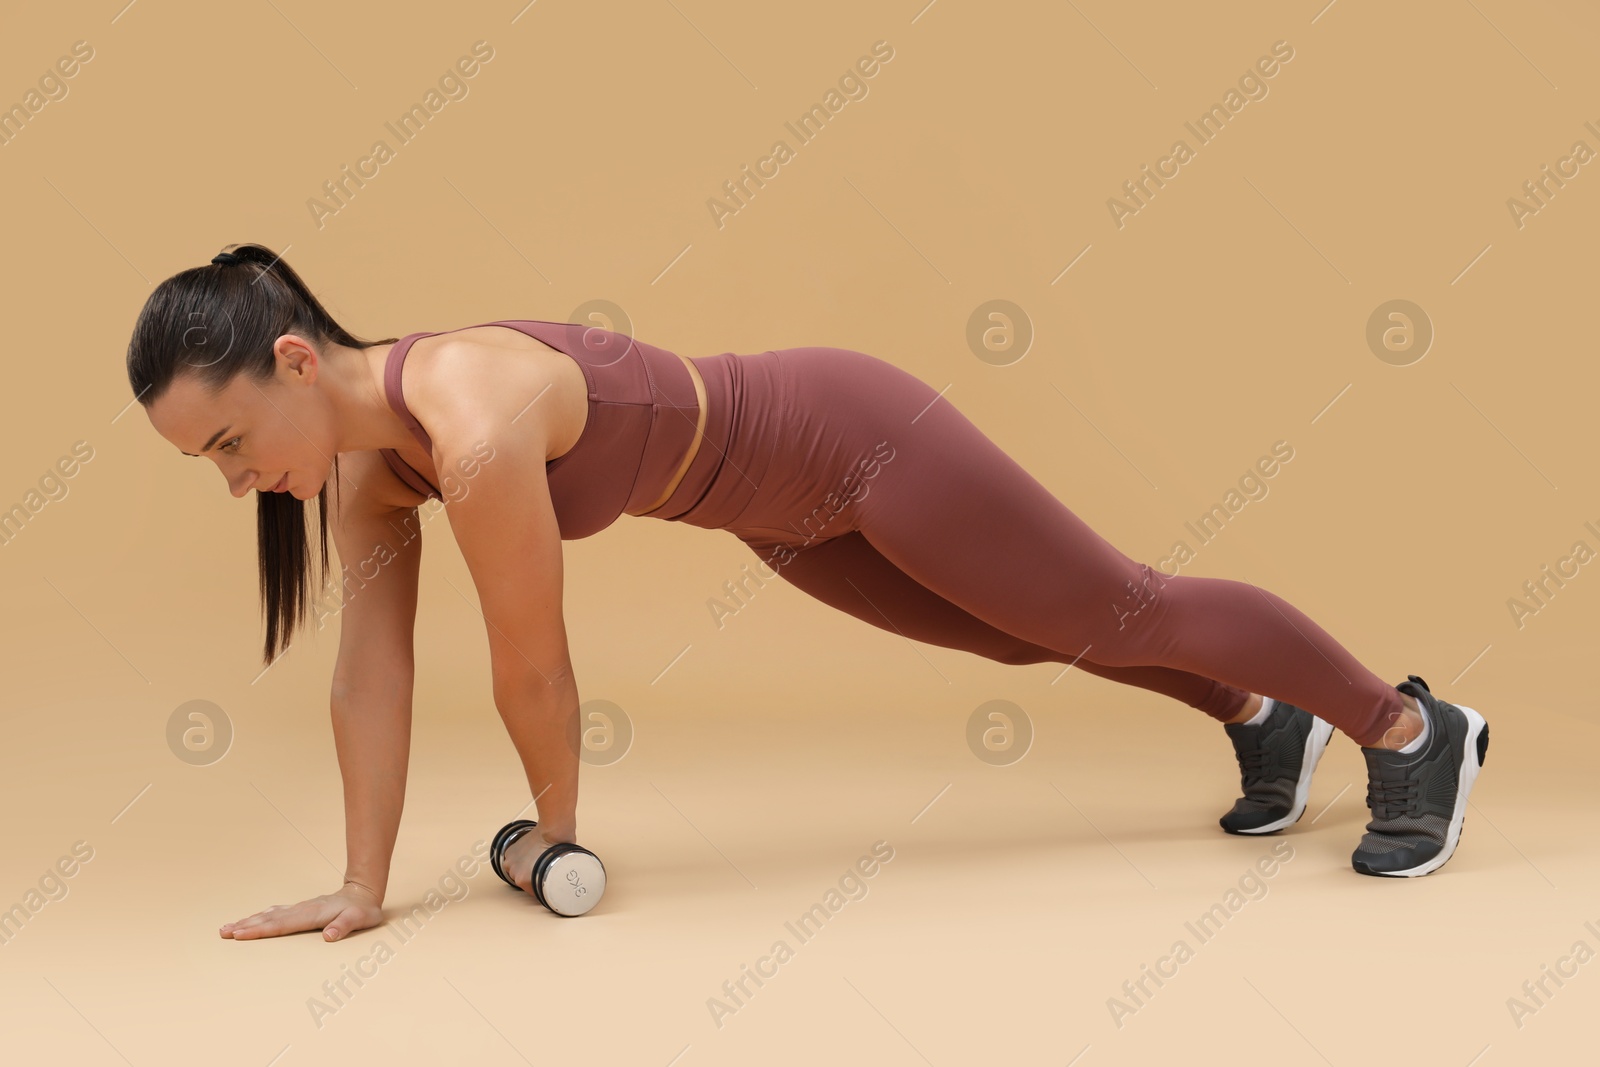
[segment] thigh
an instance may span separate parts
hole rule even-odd
[[[1152,627],[1135,625],[1157,614],[1155,593],[1162,585],[1161,574],[1127,556],[1098,534],[933,388],[905,372],[876,430],[893,451],[856,505],[851,523],[877,551],[914,581],[991,626],[1034,645],[1112,665],[1162,662],[1138,643]]]
[[[742,538],[781,578],[818,600],[867,623],[915,641],[963,650],[998,662],[1016,664],[1072,660],[1057,651],[1030,644],[985,622],[925,587],[890,562],[858,532],[850,532],[797,550],[758,540]]]

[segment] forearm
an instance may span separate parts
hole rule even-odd
[[[333,731],[343,783],[346,823],[347,861],[345,879],[372,890],[379,900],[383,899],[402,812],[408,764],[412,706],[409,682],[400,687],[346,694],[331,701]]]
[[[519,756],[537,806],[538,820],[546,840],[575,841],[580,744],[579,701],[575,679],[569,666],[549,676],[533,675],[495,684],[495,703]]]

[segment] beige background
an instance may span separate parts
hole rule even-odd
[[[1592,441],[1595,178],[1587,166],[1519,229],[1506,203],[1600,124],[1593,59],[1600,14],[1580,3],[1113,5],[589,3],[320,6],[294,0],[228,5],[108,2],[10,14],[0,42],[0,103],[19,101],[81,39],[95,55],[0,153],[8,324],[0,505],[20,504],[77,440],[94,456],[0,553],[6,655],[4,907],[82,840],[94,855],[0,952],[4,1059],[80,1063],[642,1063],[1229,1063],[1245,1049],[1283,1063],[1537,1063],[1589,1059],[1600,964],[1587,963],[1519,1026],[1506,1001],[1582,942],[1600,951],[1592,764],[1599,722],[1589,673],[1600,581],[1585,568],[1519,628],[1506,603],[1600,524]],[[728,534],[636,518],[566,547],[568,625],[582,695],[620,705],[636,735],[622,760],[584,768],[578,831],[613,879],[596,912],[568,922],[478,870],[410,941],[394,924],[528,799],[519,765],[491,704],[476,593],[443,520],[425,535],[414,760],[384,926],[330,946],[314,934],[240,944],[216,937],[221,922],[336,888],[343,865],[343,812],[325,697],[338,638],[333,624],[260,675],[253,502],[231,499],[212,464],[187,464],[132,406],[122,359],[135,313],[160,279],[247,239],[282,249],[349,329],[371,338],[519,317],[564,320],[588,300],[613,301],[641,339],[691,356],[826,343],[871,352],[928,380],[1116,546],[1154,562],[1280,438],[1296,456],[1183,573],[1247,579],[1289,598],[1391,682],[1413,673],[1489,718],[1494,743],[1455,859],[1415,882],[1361,878],[1347,864],[1367,817],[1359,749],[1336,738],[1300,824],[1274,839],[1228,838],[1215,825],[1239,787],[1231,750],[1218,724],[1162,697],[1049,665],[1008,667],[876,630],[776,584],[718,630],[705,603],[753,557]],[[1281,39],[1295,52],[1229,126],[1119,230],[1106,202],[1157,158]],[[481,39],[495,56],[320,228],[306,206]],[[167,749],[167,719],[186,700],[213,701],[236,731],[224,759],[191,767]],[[996,698],[1022,707],[1035,735],[1019,762],[987,766],[965,744],[972,710]],[[1375,308],[1413,300],[1437,331],[1427,355],[1403,367],[1378,359],[1364,337]],[[1036,337],[1023,359],[995,367],[967,347],[968,318],[994,298],[1023,308]],[[895,855],[813,942],[784,929],[880,839]],[[810,145],[785,130],[881,39],[895,54]],[[1185,930],[1281,840],[1294,857],[1204,946]],[[796,156],[719,229],[706,203],[782,137]],[[1106,1003],[1183,937],[1196,953],[1119,1028]],[[797,950],[720,1028],[706,1004],[783,937]],[[358,966],[370,977],[319,1027],[307,1001]]]

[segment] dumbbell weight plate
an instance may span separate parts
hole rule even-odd
[[[557,914],[570,917],[584,914],[598,904],[605,891],[606,876],[603,864],[592,852],[575,844],[565,843],[550,847],[536,861],[532,879],[536,898],[550,910]]]

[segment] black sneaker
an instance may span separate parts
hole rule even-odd
[[[1484,761],[1490,735],[1484,717],[1473,708],[1454,705],[1433,696],[1421,676],[1410,675],[1395,688],[1414,697],[1427,710],[1429,737],[1420,750],[1407,754],[1383,748],[1362,748],[1370,777],[1366,802],[1373,816],[1351,860],[1355,871],[1370,875],[1408,877],[1427,875],[1448,861],[1458,844],[1469,794]]]
[[[1219,819],[1219,826],[1231,834],[1267,834],[1297,822],[1305,810],[1312,773],[1333,731],[1333,725],[1291,704],[1278,701],[1260,725],[1223,724],[1239,759],[1243,796],[1234,802],[1233,808]]]

